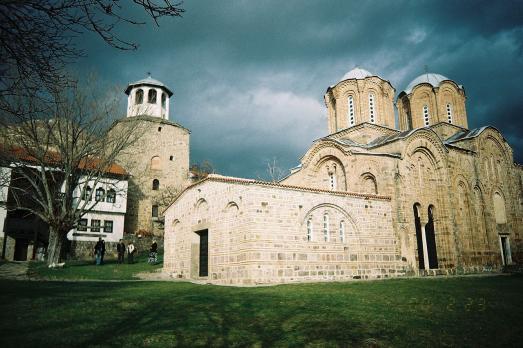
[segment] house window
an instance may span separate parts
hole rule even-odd
[[[165,110],[166,104],[166,94],[162,92],[161,102],[162,108],[164,108]]]
[[[157,218],[158,216],[158,205],[152,205],[152,217]]]
[[[369,94],[369,113],[370,123],[375,123],[376,115],[375,105],[375,101],[374,94],[370,93],[372,94]]]
[[[111,220],[104,220],[104,232],[107,233],[112,233],[113,231],[113,221]]]
[[[87,231],[87,223],[88,223],[87,219],[80,219],[78,222],[77,231]]]
[[[160,184],[158,179],[154,179],[152,183],[152,190],[159,190],[159,184]]]
[[[354,111],[354,103],[353,96],[349,96],[348,101],[348,108],[349,124],[350,126],[354,126],[355,122]]]
[[[141,104],[143,103],[143,99],[144,93],[142,89],[138,89],[136,92],[135,97],[135,104]]]
[[[91,232],[100,232],[100,228],[101,224],[100,223],[101,221],[97,219],[92,219],[91,222]]]
[[[429,126],[429,109],[427,105],[424,105],[423,108],[423,112],[424,124],[425,126]]]
[[[323,217],[323,227],[324,241],[329,241],[329,217],[327,213],[325,213]]]
[[[106,202],[111,203],[115,203],[116,199],[116,193],[114,189],[110,189],[107,191]]]
[[[446,106],[448,121],[449,124],[452,124],[452,106],[449,102]]]
[[[342,221],[340,222],[339,231],[339,237],[341,242],[343,243],[345,240],[345,225],[344,221]]]
[[[85,189],[82,199],[82,200],[86,201],[90,201],[91,200],[91,196],[92,190],[88,185]]]
[[[308,241],[312,241],[313,234],[312,219],[313,218],[309,218],[307,221],[307,239]]]
[[[152,104],[156,104],[157,98],[157,94],[156,90],[152,89],[151,88],[148,92],[148,103]]]
[[[99,202],[104,200],[105,190],[102,188],[97,188],[95,192],[95,198],[96,202]]]

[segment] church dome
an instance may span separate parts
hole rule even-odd
[[[358,68],[358,67],[353,69],[348,72],[342,77],[340,81],[343,81],[349,79],[363,79],[367,77],[373,76],[377,76],[376,75],[364,69]]]
[[[168,93],[169,97],[172,96],[173,92],[163,83],[155,79],[154,79],[149,75],[147,78],[143,79],[130,83],[127,87],[125,91],[126,94],[129,94],[132,88],[140,86],[148,86],[159,87],[163,89]]]
[[[406,94],[410,94],[415,86],[416,86],[423,83],[427,83],[434,87],[438,87],[442,81],[450,80],[450,79],[442,75],[434,73],[425,73],[417,77],[409,83],[407,87],[404,91]],[[462,88],[462,86],[458,87]]]

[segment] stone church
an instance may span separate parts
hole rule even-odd
[[[491,126],[468,129],[465,87],[442,75],[426,73],[414,79],[398,96],[394,104],[395,89],[390,82],[363,69],[357,68],[350,71],[336,84],[327,88],[324,98],[327,109],[329,134],[315,141],[286,178],[276,183],[213,175],[189,186],[180,193],[165,212],[165,240],[164,271],[177,278],[198,279],[217,284],[255,284],[393,277],[409,274],[450,274],[498,269],[505,265],[523,262],[523,167],[513,162],[512,149],[499,131]],[[186,167],[170,168],[169,153],[159,153],[162,172],[153,171],[152,153],[146,153],[148,178],[151,186],[157,173],[162,181],[181,180]],[[156,122],[158,126],[157,141],[162,142],[164,124],[188,144],[188,131],[157,116],[143,118],[145,122]],[[159,83],[136,83],[130,87],[130,98],[140,98],[136,88],[155,87],[162,97],[170,91]],[[135,207],[136,214],[146,213],[149,203]],[[399,114],[396,126],[395,105]]]

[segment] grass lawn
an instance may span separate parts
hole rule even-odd
[[[32,278],[38,279],[57,280],[129,280],[136,279],[135,274],[143,272],[149,272],[157,270],[162,267],[163,259],[163,253],[158,253],[158,264],[152,265],[147,263],[147,256],[143,255],[135,258],[135,263],[131,264],[118,264],[116,259],[105,260],[105,264],[96,266],[94,260],[86,261],[68,261],[65,268],[59,268],[49,269],[46,263],[42,262],[30,262],[28,273]]]
[[[497,276],[493,277],[459,277],[428,279],[405,279],[365,282],[339,283],[323,283],[251,288],[235,288],[175,282],[70,282],[0,281],[0,313],[1,318],[0,339],[2,347],[50,346],[57,347],[111,346],[154,347],[177,346],[223,346],[288,347],[389,346],[404,347],[451,346],[460,347],[491,346],[520,346],[523,326],[523,276]]]

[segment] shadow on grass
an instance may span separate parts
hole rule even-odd
[[[1,282],[1,316],[11,324],[3,327],[2,337],[7,346],[45,345],[50,346],[212,346],[232,347],[239,346],[366,346],[370,345],[381,346],[482,346],[517,345],[523,320],[521,291],[523,287],[523,277],[464,278],[435,280],[417,279],[379,282],[295,285],[261,288],[233,288],[162,282],[119,283]]]

